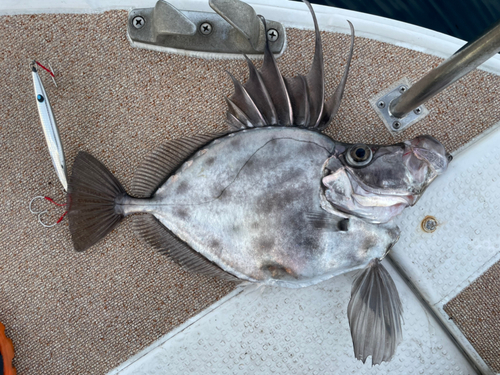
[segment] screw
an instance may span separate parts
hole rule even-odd
[[[136,16],[132,21],[133,26],[137,29],[141,29],[144,26],[145,22],[144,18],[140,16]]]
[[[277,30],[275,29],[269,29],[267,32],[267,36],[269,41],[272,42],[276,41],[279,37],[279,34]]]
[[[422,229],[426,232],[429,233],[431,233],[435,231],[437,227],[438,224],[436,219],[434,217],[430,216],[426,216],[423,220],[421,224]]]
[[[400,129],[401,125],[402,124],[398,121],[394,121],[392,125],[393,129],[397,130]]]
[[[212,31],[212,25],[210,24],[211,23],[205,22],[200,25],[200,32],[205,35],[209,35]]]
[[[422,111],[421,107],[416,107],[418,108],[414,109],[414,113],[417,115],[419,115]]]
[[[379,101],[377,104],[379,108],[385,108],[385,102],[383,101]]]
[[[399,92],[402,93],[404,93],[407,89],[407,87],[406,86],[402,86],[399,88]]]

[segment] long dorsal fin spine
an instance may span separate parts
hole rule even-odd
[[[322,124],[319,129],[321,130],[327,127],[328,125],[337,113],[341,103],[347,80],[354,49],[354,43],[355,33],[354,28],[351,22],[347,21],[349,25],[351,33],[351,45],[343,75],[339,84],[336,89],[334,93],[328,100],[325,104],[325,115],[323,119]]]
[[[227,102],[230,113],[232,113],[238,120],[240,122],[246,127],[244,128],[253,128],[254,126],[243,110],[240,109],[231,99],[227,98],[226,97],[226,102]]]
[[[230,131],[237,131],[245,128],[244,124],[239,121],[233,114],[228,111],[226,114],[227,119],[230,129]]]
[[[281,125],[288,126],[293,124],[293,112],[289,96],[282,76],[277,65],[276,60],[269,47],[269,41],[266,34],[266,43],[264,53],[264,59],[261,71],[261,77],[269,93],[277,113],[277,124],[271,124],[274,125]],[[265,19],[262,19],[265,27],[267,31]]]
[[[257,70],[251,61],[247,59],[250,75],[248,82],[244,85],[235,82],[235,92],[231,98],[233,102],[228,102],[228,113],[233,114],[227,116],[231,131],[259,126],[295,126],[320,131],[327,127],[337,112],[343,95],[352,58],[354,42],[354,29],[348,20],[351,30],[351,46],[346,67],[340,82],[333,95],[325,101],[324,64],[321,36],[317,19],[312,6],[307,0],[303,0],[306,4],[313,18],[315,37],[315,50],[311,68],[306,76],[299,75],[293,78],[282,77],[275,59],[269,48],[269,42],[266,36],[266,43],[264,51],[264,59],[261,70]],[[266,21],[262,19],[264,26]]]
[[[317,127],[321,120],[323,112],[324,102],[324,69],[322,45],[321,36],[316,16],[311,4],[307,1],[304,2],[308,7],[311,13],[313,20],[315,32],[315,51],[312,64],[309,72],[306,77],[307,85],[310,91],[310,98],[311,118],[308,125],[312,127]]]
[[[257,104],[262,115],[265,120],[265,124],[277,124],[277,115],[276,110],[272,101],[269,93],[262,79],[261,75],[251,60],[245,55],[245,56],[249,70],[249,77],[248,82],[244,85],[252,99]]]
[[[232,74],[228,72],[233,82],[235,91],[230,99],[238,108],[242,107],[246,108],[245,114],[251,124],[256,127],[259,126],[263,126],[266,122],[263,117],[256,104],[245,88],[240,82],[236,80]]]

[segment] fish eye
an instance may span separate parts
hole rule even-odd
[[[358,167],[365,166],[371,162],[373,154],[371,149],[367,145],[361,144],[356,144],[349,149],[346,154],[346,160],[349,165],[354,167]]]

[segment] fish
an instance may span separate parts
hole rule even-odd
[[[431,182],[446,171],[450,156],[439,141],[428,135],[391,145],[350,144],[336,141],[322,133],[338,111],[346,83],[354,47],[354,29],[351,23],[351,47],[341,80],[333,95],[325,100],[323,56],[321,37],[313,7],[305,0],[312,16],[315,32],[315,52],[309,74],[283,78],[267,41],[261,70],[246,58],[250,76],[244,85],[231,76],[235,91],[227,101],[228,131],[167,141],[151,152],[138,167],[129,193],[103,164],[89,153],[79,152],[74,161],[68,189],[69,227],[75,251],[84,251],[97,244],[126,216],[133,215],[133,228],[139,237],[189,271],[231,280],[290,288],[307,287],[351,271],[359,271],[353,282],[347,312],[355,357],[364,362],[371,355],[373,365],[390,361],[402,339],[402,306],[395,283],[381,262],[399,239],[400,230],[393,220],[403,209],[415,205]]]

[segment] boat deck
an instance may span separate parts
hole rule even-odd
[[[57,89],[47,75],[41,74],[56,117],[69,165],[80,150],[88,151],[105,163],[128,189],[135,169],[152,149],[166,140],[225,129],[225,97],[233,92],[227,69],[239,80],[247,79],[246,63],[242,60],[203,59],[131,48],[126,36],[127,12],[118,10],[95,14],[57,14],[0,16],[0,67],[5,83],[0,87],[1,203],[3,209],[0,231],[3,255],[0,278],[0,318],[16,348],[15,365],[19,374],[100,374],[108,372],[235,290],[233,283],[187,273],[143,243],[132,232],[131,222],[127,219],[100,243],[84,253],[76,253],[73,249],[66,220],[50,229],[41,227],[27,208],[34,196],[50,196],[56,201],[64,201],[64,195],[50,161],[35,105],[29,64],[33,59],[50,63],[56,73]],[[480,70],[475,71],[427,103],[430,115],[394,139],[371,108],[368,99],[405,76],[414,82],[443,60],[435,56],[363,37],[357,37],[349,79],[340,112],[326,131],[333,139],[348,142],[393,143],[422,134],[431,134],[442,142],[449,151],[455,151],[500,121],[500,76]],[[449,304],[448,312],[495,372],[500,372],[498,342],[487,341],[482,350],[478,346],[486,332],[493,330],[498,338],[500,314],[500,267],[498,263],[468,289],[453,291],[458,297]],[[307,72],[313,53],[313,31],[287,28],[287,52],[278,60],[282,73],[287,76]],[[349,37],[341,33],[323,32],[327,93],[332,93],[342,73],[349,46]],[[489,301],[491,312],[487,325],[473,327],[478,299]],[[345,313],[350,287],[348,282],[339,282],[342,287],[337,301]],[[65,210],[46,205],[51,211],[48,221],[58,218]],[[263,292],[271,300],[281,292],[274,290]],[[351,351],[351,340],[345,340],[345,352]],[[481,253],[481,248],[472,243],[473,251]],[[338,369],[328,368],[323,373],[336,373]],[[304,368],[291,366],[300,374]],[[462,176],[474,183],[474,177]],[[231,371],[239,371],[237,362]]]

